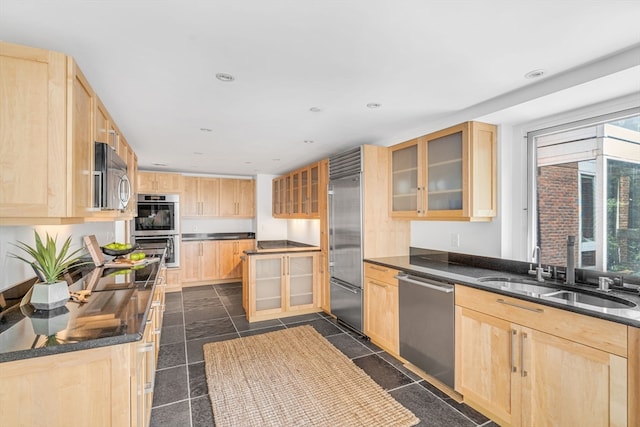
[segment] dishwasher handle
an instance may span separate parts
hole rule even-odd
[[[446,283],[434,281],[427,279],[409,275],[405,274],[399,274],[393,277],[401,281],[402,281],[435,290],[446,293],[454,292],[454,286],[450,285]]]

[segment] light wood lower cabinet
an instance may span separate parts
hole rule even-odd
[[[219,241],[183,241],[181,247],[181,254],[182,258],[181,265],[183,283],[211,280],[216,280],[219,276],[218,261]]]
[[[399,297],[398,280],[394,278],[398,274],[397,270],[365,262],[364,267],[365,272],[364,295],[364,333],[370,338],[372,342],[394,355],[399,355]]]
[[[166,281],[167,285],[166,290],[167,292],[171,292],[180,291],[182,288],[181,276],[181,272],[180,268],[171,268],[167,270],[167,277]]]
[[[142,340],[134,342],[0,363],[0,409],[3,425],[20,426],[37,426],[44,425],[52,427],[85,426],[122,426],[143,427],[149,425],[152,404],[155,373],[164,305],[164,287],[160,279],[154,290]]]
[[[271,254],[245,256],[243,268],[245,272],[243,279],[243,304],[248,322],[263,320],[321,311],[318,302],[318,252],[305,252],[301,253]]]
[[[492,293],[456,285],[456,374],[455,389],[464,396],[465,402],[504,425],[523,426],[627,426],[627,326]]]
[[[250,240],[228,240],[220,241],[219,264],[219,272],[220,279],[236,279],[242,277],[242,262],[241,257],[245,250],[252,250],[255,246],[255,240]]]
[[[181,247],[181,259],[182,283],[197,283],[206,281],[210,282],[236,280],[242,277],[241,257],[244,251],[255,249],[255,239],[236,240],[183,241]]]

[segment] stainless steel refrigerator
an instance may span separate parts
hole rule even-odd
[[[363,171],[362,166],[362,147],[333,156],[329,160],[329,250],[330,294],[331,312],[341,322],[359,332],[363,331],[363,318],[362,314],[363,298],[363,256],[362,245],[363,241],[362,188]]]

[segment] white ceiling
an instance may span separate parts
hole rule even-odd
[[[362,143],[388,145],[421,135],[449,119],[474,120],[474,105],[496,105],[499,111],[548,94],[549,88],[558,94],[550,105],[567,109],[640,90],[640,1],[612,0],[558,0],[554,1],[472,0],[447,1],[363,0],[122,0],[0,0],[0,40],[61,51],[74,57],[138,155],[140,168],[231,175],[278,174]],[[547,71],[541,80],[526,80],[524,74],[537,68]],[[237,80],[225,84],[214,77],[219,72],[232,74]],[[535,111],[519,110],[522,117],[546,116],[550,110]],[[478,115],[501,121],[500,114],[478,110]],[[609,61],[606,57],[626,51],[625,61]],[[601,70],[572,79],[583,67]],[[594,86],[584,83],[605,77],[609,79]],[[366,108],[367,103],[381,103],[378,109]]]

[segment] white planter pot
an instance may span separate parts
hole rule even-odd
[[[30,302],[37,310],[52,310],[66,305],[70,297],[67,281],[57,282],[58,283],[48,284],[38,283],[34,285],[31,297]]]

